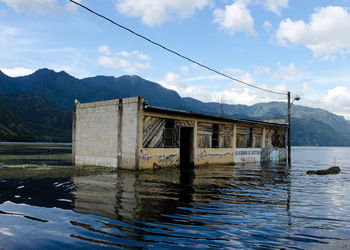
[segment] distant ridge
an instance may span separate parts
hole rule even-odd
[[[223,109],[225,116],[258,120],[281,119],[286,119],[286,103],[280,102],[259,103],[251,106],[243,105],[234,105],[224,104],[220,107],[218,103],[213,102],[207,103],[188,97],[181,98],[177,92],[165,88],[158,84],[135,75],[125,75],[120,77],[106,76],[98,76],[81,79],[77,79],[64,71],[58,72],[44,68],[26,76],[18,77],[10,77],[0,71],[0,113],[4,113],[3,117],[10,117],[13,124],[12,130],[4,119],[0,120],[0,127],[3,126],[8,133],[12,133],[12,138],[0,133],[0,140],[29,141],[33,140],[66,142],[71,140],[72,112],[74,99],[78,99],[81,103],[135,96],[142,96],[152,105],[201,113],[220,115]],[[317,109],[298,105],[294,105],[292,115],[292,144],[310,146],[350,146],[350,122],[342,117],[321,109]]]

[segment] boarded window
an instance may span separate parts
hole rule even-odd
[[[146,148],[166,148],[164,147],[170,148],[177,147],[176,138],[176,132],[174,120],[170,119],[166,119],[154,117],[149,117],[145,116],[143,122],[143,147]]]
[[[198,122],[197,125],[197,144],[198,148],[232,148],[233,146],[233,125],[215,124],[202,122]]]
[[[265,142],[265,146],[270,148],[273,147],[282,148],[286,146],[286,130],[283,128],[273,128],[269,129],[266,129]]]
[[[144,117],[143,124],[143,147],[146,148],[159,148],[163,147],[163,136],[165,125],[165,120],[161,118],[151,117]]]
[[[213,124],[212,127],[212,148],[218,148],[219,146],[219,125],[217,124]]]
[[[142,144],[144,148],[178,148],[180,139],[180,127],[194,127],[194,121],[184,120],[166,119],[157,117],[145,116],[143,120],[143,142]]]
[[[253,142],[252,147],[255,148],[262,148],[262,144],[263,140],[262,135],[263,137],[263,129],[261,128],[254,128],[253,133]]]
[[[280,148],[285,147],[285,130],[283,129],[274,129],[271,139],[272,145],[274,147]]]
[[[246,148],[247,146],[247,130],[248,128],[244,126],[240,125],[236,127],[236,147],[239,148]]]
[[[212,144],[212,124],[210,123],[198,122],[197,125],[197,142],[198,148],[211,148]]]
[[[219,128],[219,134],[220,148],[232,148],[233,146],[233,126],[231,125],[221,125],[220,123]]]

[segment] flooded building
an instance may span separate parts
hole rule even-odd
[[[238,119],[200,114],[151,106],[144,102],[142,97],[127,98],[81,104],[75,102],[73,125],[73,163],[77,165],[86,165],[107,166],[128,169],[149,169],[163,167],[184,165],[229,164],[248,162],[271,161],[282,161],[286,159],[286,124]]]

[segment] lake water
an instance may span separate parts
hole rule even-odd
[[[66,145],[22,145],[0,144],[0,249],[99,249],[124,247],[129,248],[223,248],[246,249],[350,249],[350,148],[296,147],[292,149],[292,166],[273,164],[252,164],[229,166],[205,166],[186,171],[175,168],[141,172],[119,171],[107,168],[84,168],[71,166],[71,148]],[[340,174],[323,176],[305,175],[308,169],[324,169],[333,165],[334,158],[342,170]]]

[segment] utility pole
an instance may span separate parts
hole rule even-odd
[[[287,97],[288,99],[287,106],[288,104],[287,109],[288,114],[287,123],[288,121],[287,136],[288,158],[288,164],[290,167],[291,163],[291,134],[290,130],[291,120],[291,109],[290,96],[290,92],[288,92]]]

